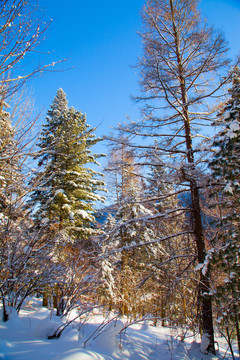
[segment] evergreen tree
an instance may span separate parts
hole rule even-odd
[[[38,172],[33,180],[37,185],[28,204],[29,206],[34,207],[35,213],[35,220],[39,227],[43,227],[54,231],[66,233],[69,238],[79,241],[86,240],[92,235],[96,235],[98,231],[94,229],[93,224],[95,220],[94,215],[94,204],[98,201],[104,201],[104,197],[99,195],[97,192],[104,189],[104,183],[99,177],[99,173],[87,167],[90,163],[97,164],[97,158],[102,155],[96,155],[91,153],[91,147],[97,143],[100,139],[95,137],[93,133],[95,129],[90,127],[86,122],[86,116],[72,107],[68,108],[66,96],[62,89],[59,89],[47,117],[47,122],[42,131],[39,145],[41,149],[37,157],[38,163]]]
[[[135,148],[131,146],[130,137],[124,136],[115,139],[107,169],[111,175],[116,193],[116,204],[112,207],[117,211],[112,213],[104,227],[105,235],[103,244],[104,252],[110,255],[109,259],[103,261],[103,276],[105,280],[105,290],[111,300],[111,306],[115,304],[121,312],[134,314],[148,313],[157,318],[162,318],[163,325],[166,317],[170,318],[174,321],[187,321],[187,312],[189,308],[189,316],[193,303],[193,297],[191,293],[193,282],[188,276],[193,267],[189,265],[189,250],[191,246],[190,236],[182,235],[167,239],[173,228],[176,233],[182,233],[182,225],[185,219],[179,208],[179,202],[172,186],[171,181],[167,182],[169,176],[163,166],[157,165],[155,157],[149,157],[145,162],[150,164],[150,174],[142,176],[138,162]],[[167,238],[163,241],[158,241],[163,238]]]
[[[13,198],[21,193],[21,189],[23,185],[22,179],[23,179],[21,171],[21,160],[20,151],[14,138],[15,132],[11,124],[11,120],[10,113],[4,110],[4,106],[5,107],[9,106],[5,103],[1,103],[0,106],[0,174],[1,172],[0,181],[0,212],[1,216],[5,216],[9,217],[13,211]]]
[[[156,241],[157,233],[154,221],[149,221],[149,217],[154,217],[155,208],[149,209],[148,204],[144,205],[144,184],[136,160],[135,151],[130,145],[128,137],[119,137],[120,143],[113,143],[107,170],[113,180],[113,188],[116,192],[114,208],[116,212],[109,216],[104,227],[105,234],[103,244],[103,250],[105,255],[109,254],[109,258],[104,260],[102,264],[102,274],[105,281],[105,294],[110,300],[110,305],[117,307],[120,313],[129,314],[136,316],[143,312],[150,311],[149,303],[155,288],[159,286],[154,281],[159,273],[154,265],[157,257],[160,257],[160,253],[164,253],[164,249],[158,244],[154,243],[143,247],[141,245],[147,242]],[[145,283],[144,278],[150,278]]]
[[[3,109],[8,105],[2,102],[0,109],[0,133],[1,137],[0,144],[0,234],[1,241],[0,246],[0,291],[3,308],[3,317],[4,321],[8,320],[8,305],[19,311],[25,298],[34,292],[39,291],[42,285],[49,282],[49,273],[53,274],[53,270],[47,265],[51,256],[47,246],[42,247],[43,243],[37,239],[36,234],[30,230],[32,225],[31,221],[23,208],[24,198],[27,193],[25,166],[28,158],[24,151],[26,148],[26,137],[23,136],[21,127],[17,128],[13,127],[11,123],[12,115]],[[32,125],[28,123],[24,130],[24,135],[28,136],[28,130]],[[27,118],[28,112],[24,105],[23,113]],[[19,118],[22,113],[20,110]]]
[[[217,224],[218,232],[217,231],[218,249],[215,255],[215,261],[217,261],[217,267],[220,263],[223,273],[217,287],[219,308],[220,312],[219,317],[223,318],[225,323],[231,328],[232,324],[235,323],[238,339],[238,346],[240,351],[239,317],[240,297],[240,265],[239,261],[240,249],[240,72],[238,68],[235,68],[232,81],[232,86],[229,90],[230,97],[219,112],[219,120],[215,123],[223,127],[215,138],[214,145],[216,151],[210,165],[213,172],[213,179],[218,182],[218,195],[219,201],[218,205],[221,210],[221,215]]]
[[[165,318],[169,319],[173,323],[190,323],[194,307],[194,297],[195,275],[193,275],[193,264],[189,255],[193,249],[193,237],[189,234],[181,234],[181,232],[189,227],[188,222],[185,215],[182,211],[182,200],[179,196],[173,183],[169,169],[162,164],[155,157],[149,157],[150,169],[147,178],[145,196],[145,202],[149,208],[154,209],[155,218],[151,221],[154,226],[156,239],[165,239],[161,244],[162,252],[158,254],[157,258],[151,260],[154,270],[155,278],[158,282],[158,288],[155,286],[156,295],[154,296],[155,316],[161,316],[163,326],[165,323]],[[172,238],[167,237],[174,232],[181,235]]]
[[[115,200],[116,202],[113,207],[115,210],[114,214],[109,216],[104,227],[105,233],[103,243],[103,251],[110,256],[108,260],[104,260],[102,264],[103,272],[103,278],[105,278],[105,291],[110,301],[111,305],[115,305],[121,313],[129,314],[130,312],[134,315],[139,312],[142,305],[139,299],[142,289],[137,292],[137,284],[140,284],[144,268],[148,262],[146,257],[152,252],[149,248],[143,249],[134,249],[135,246],[154,237],[151,225],[136,221],[139,217],[143,217],[152,213],[141,204],[141,192],[143,188],[138,166],[137,167],[134,150],[129,145],[129,139],[126,137],[119,136],[120,143],[111,143],[112,147],[107,169],[106,170],[110,178]]]
[[[146,223],[143,219],[152,215],[152,212],[140,203],[140,198],[132,195],[131,200],[130,198],[119,207],[114,217],[110,216],[104,227],[105,233],[103,243],[103,251],[107,259],[103,261],[102,265],[103,271],[102,271],[105,282],[105,292],[112,305],[115,304],[120,313],[134,316],[138,315],[144,311],[144,295],[153,292],[153,289],[145,286],[139,287],[144,278],[148,276],[153,271],[152,264],[156,258],[160,251],[164,251],[161,247],[155,244],[150,244],[149,246],[141,247],[142,243],[154,241],[156,238],[156,233],[154,233],[154,226],[150,222]]]
[[[167,210],[177,208],[178,206],[178,200],[176,196],[172,197],[168,195],[175,192],[171,182],[167,182],[168,175],[165,167],[159,164],[155,164],[156,160],[151,158],[152,165],[150,167],[150,171],[147,177],[146,195],[149,202],[156,208],[159,213],[163,213]]]

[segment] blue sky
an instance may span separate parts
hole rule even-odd
[[[39,0],[40,8],[46,8],[46,18],[54,18],[48,31],[46,41],[41,46],[42,51],[54,51],[49,58],[55,60],[66,58],[70,59],[59,67],[63,69],[72,66],[71,70],[58,73],[50,73],[35,81],[33,86],[37,105],[49,106],[58,88],[62,87],[67,94],[70,104],[86,113],[90,124],[95,126],[101,124],[100,134],[107,130],[110,124],[115,124],[124,120],[126,115],[135,116],[137,110],[129,98],[131,93],[135,93],[138,89],[136,71],[129,66],[135,64],[141,52],[141,43],[137,31],[141,26],[139,13],[144,1],[137,0],[105,1],[83,1],[69,0],[66,9],[66,1],[61,0],[57,1]],[[43,62],[45,56],[41,56]]]
[[[56,68],[64,70],[71,67],[71,70],[48,73],[32,81],[28,86],[31,86],[36,105],[39,109],[43,108],[42,122],[44,122],[44,116],[52,101],[58,88],[62,88],[67,94],[69,104],[87,114],[88,123],[93,126],[98,126],[97,135],[103,135],[111,131],[110,127],[126,120],[126,115],[134,119],[139,118],[139,107],[131,101],[130,96],[138,93],[138,78],[137,71],[130,65],[135,65],[142,51],[140,38],[136,32],[141,29],[140,11],[145,1],[141,0],[93,0],[89,1],[77,0],[39,0],[39,5],[45,12],[45,19],[53,19],[46,35],[46,39],[39,48],[42,52],[38,54],[39,62],[46,63],[67,58],[70,59]],[[203,16],[208,18],[210,24],[223,31],[231,49],[230,54],[233,58],[240,54],[239,36],[240,32],[240,0],[201,0],[199,8]],[[46,56],[47,51],[52,53]]]

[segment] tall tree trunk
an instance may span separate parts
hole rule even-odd
[[[2,297],[1,295],[2,299],[3,315],[2,320],[3,322],[7,322],[9,319],[9,315],[6,308],[6,303],[5,298],[3,292],[4,291],[1,291]]]
[[[190,184],[192,212],[192,226],[197,250],[198,262],[203,264],[206,256],[206,251],[202,221],[199,192],[197,182],[195,179],[195,165],[192,142],[191,128],[191,124],[188,107],[188,99],[183,68],[179,39],[179,33],[175,21],[175,13],[173,5],[173,0],[170,0],[171,14],[174,34],[176,55],[178,68],[179,82],[181,95],[182,111],[182,118],[184,123],[185,135],[185,141],[187,152],[187,159],[188,165],[186,169],[186,175],[185,173],[185,169],[183,169],[183,175]],[[210,340],[206,350],[214,354],[215,354],[214,339],[211,296],[208,295],[210,287],[209,274],[209,268],[205,275],[200,271],[199,288],[200,297],[199,295],[201,314],[201,326],[203,333]]]
[[[201,326],[203,334],[207,335],[209,340],[209,344],[206,350],[211,352],[215,354],[214,339],[213,321],[212,314],[212,305],[211,296],[209,295],[210,285],[209,276],[210,278],[210,272],[209,267],[206,273],[200,272],[199,287],[199,297],[201,313]],[[199,192],[195,181],[191,181],[191,186],[192,209],[193,217],[193,228],[197,250],[198,260],[199,263],[204,263],[206,255],[206,251],[204,239],[202,222],[200,205]]]
[[[235,316],[235,325],[236,329],[237,337],[238,351],[240,357],[240,336],[239,321],[239,317],[237,313]]]
[[[139,63],[141,71],[141,78],[140,82],[145,96],[137,98],[147,103],[145,107],[147,124],[144,131],[141,131],[142,123],[137,123],[138,129],[134,124],[129,127],[133,135],[144,133],[145,137],[149,128],[148,136],[159,136],[159,146],[151,150],[153,155],[159,156],[163,164],[165,156],[168,159],[166,165],[170,172],[175,168],[177,177],[179,173],[179,167],[174,164],[176,158],[180,160],[183,178],[179,180],[179,185],[191,191],[191,225],[196,247],[197,259],[200,265],[205,262],[207,254],[200,203],[199,188],[200,184],[196,172],[200,164],[204,164],[201,158],[196,155],[198,162],[194,160],[195,154],[193,148],[195,144],[195,137],[200,127],[211,124],[212,111],[206,111],[206,104],[210,105],[213,97],[218,95],[218,91],[222,88],[226,80],[218,82],[217,78],[220,72],[229,62],[225,55],[227,51],[227,45],[223,37],[219,34],[215,35],[212,29],[203,24],[197,8],[198,0],[148,0],[142,12],[143,23],[146,27],[142,35],[144,54]],[[198,284],[199,292],[199,302],[201,327],[205,340],[208,339],[207,346],[203,349],[215,354],[214,343],[214,337],[211,298],[209,294],[210,286],[210,268],[200,272]],[[196,143],[196,151],[201,154],[198,139]],[[210,81],[210,73],[214,79],[213,73],[217,75],[215,79]],[[168,109],[169,113],[164,112]]]

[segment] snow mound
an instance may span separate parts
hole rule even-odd
[[[144,321],[141,326],[141,330],[146,331],[151,331],[151,327],[149,326],[147,321]]]
[[[62,334],[61,335],[61,339],[62,341],[66,341],[75,342],[79,340],[79,333],[78,329],[74,328],[70,328],[68,331],[68,329],[64,330]]]
[[[81,349],[75,349],[66,352],[59,356],[54,359],[55,360],[110,360],[112,359],[108,356],[104,355],[104,357],[98,353],[97,353],[93,351]]]
[[[199,343],[195,341],[192,344],[188,352],[190,359],[195,360],[201,359],[202,360],[218,360],[219,358],[214,355],[210,354],[205,354],[203,353],[204,349],[206,352],[206,345],[210,343],[209,342],[208,338],[201,343]]]
[[[53,334],[61,324],[62,323],[52,320],[51,319],[49,314],[47,317],[39,321],[38,325],[36,327],[33,331],[33,335],[37,337],[38,338],[43,338],[47,339],[49,335],[50,336],[53,335]]]
[[[6,307],[6,311],[9,317],[9,320],[8,321],[14,322],[18,322],[19,320],[19,316],[15,308],[8,306]],[[0,313],[0,318],[2,321],[3,315],[3,308],[1,308]]]
[[[210,343],[209,336],[208,334],[204,333],[203,333],[201,342],[201,346],[200,348],[202,353],[207,354],[207,350]]]
[[[7,359],[7,355],[10,349],[13,347],[11,343],[3,339],[0,339],[0,360],[4,360]]]
[[[91,342],[90,347],[92,347],[101,353],[109,353],[111,354],[115,352],[118,347],[118,342],[116,337],[120,331],[124,328],[124,325],[122,321],[118,320],[111,322],[103,328],[102,332]]]

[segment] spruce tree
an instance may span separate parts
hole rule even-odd
[[[218,230],[217,234],[218,244],[218,249],[215,255],[215,261],[220,264],[224,275],[219,280],[217,288],[218,300],[220,312],[219,317],[223,319],[224,323],[231,327],[234,322],[238,339],[238,346],[240,352],[239,315],[240,281],[239,283],[240,271],[239,257],[240,251],[240,173],[240,72],[238,68],[235,68],[232,81],[232,86],[229,90],[230,97],[223,105],[219,115],[219,120],[215,123],[221,126],[221,129],[214,141],[215,153],[210,165],[213,172],[214,181],[218,183],[218,199],[220,200],[218,204],[221,210],[221,215],[216,225]]]
[[[46,119],[47,120],[41,134],[39,145],[41,149],[36,158],[38,161],[38,170],[33,180],[36,184],[36,188],[32,195],[28,205],[34,207],[36,224],[40,227],[53,230],[53,232],[61,232],[65,234],[65,238],[74,241],[80,242],[87,239],[92,235],[96,235],[98,231],[94,229],[94,206],[97,201],[104,201],[104,197],[99,195],[97,191],[104,190],[104,183],[100,178],[98,172],[93,170],[88,167],[89,163],[97,164],[97,159],[100,155],[92,154],[91,147],[97,143],[100,139],[95,137],[93,133],[95,129],[90,127],[86,122],[86,116],[72,107],[69,109],[66,95],[61,88],[59,89]]]
[[[103,253],[108,258],[103,260],[102,267],[103,278],[105,279],[105,295],[111,301],[111,305],[115,304],[120,313],[135,316],[142,312],[146,301],[142,298],[147,294],[154,291],[152,286],[149,290],[149,282],[144,286],[139,287],[144,278],[148,276],[151,272],[154,273],[152,265],[158,254],[164,251],[159,245],[151,244],[156,238],[155,227],[150,222],[146,223],[140,220],[154,214],[141,203],[138,194],[133,195],[127,198],[118,209],[114,217],[109,217],[104,227],[105,233],[103,241]],[[143,247],[140,245],[147,242],[151,245]]]
[[[115,198],[116,202],[113,206],[114,212],[108,218],[104,228],[103,250],[104,254],[109,256],[107,260],[105,258],[102,264],[102,273],[105,280],[105,295],[110,301],[111,306],[116,306],[120,313],[129,314],[135,316],[147,311],[156,314],[149,305],[153,299],[153,292],[158,297],[157,290],[160,286],[156,280],[159,276],[159,271],[156,266],[156,259],[167,255],[165,250],[161,245],[157,243],[158,233],[154,219],[156,213],[155,208],[144,201],[144,195],[145,185],[137,164],[135,151],[130,145],[128,137],[119,137],[120,143],[113,143],[110,158],[107,169],[111,176],[116,194]],[[149,242],[149,246],[142,246],[142,245]]]
[[[0,212],[1,216],[5,216],[9,217],[13,211],[13,198],[21,193],[21,188],[23,184],[22,180],[23,178],[21,170],[21,162],[20,149],[18,149],[17,144],[14,138],[15,134],[14,128],[12,126],[10,113],[4,110],[4,108],[9,106],[5,103],[3,101],[0,105],[0,174],[1,172],[0,181]]]

